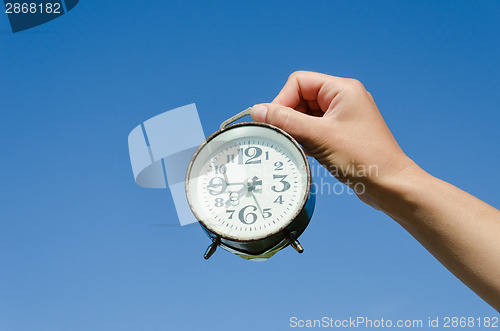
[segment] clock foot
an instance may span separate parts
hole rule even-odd
[[[212,244],[208,246],[208,247],[204,255],[204,259],[208,260],[215,252],[218,245],[218,241],[216,240],[214,240]]]
[[[303,248],[297,239],[295,239],[290,241],[291,246],[299,253],[303,253],[304,249]]]

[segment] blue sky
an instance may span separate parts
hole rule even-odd
[[[388,125],[405,152],[431,174],[457,185],[498,208],[500,93],[500,3],[496,1],[319,1],[255,2],[115,1],[81,1],[69,14],[36,28],[12,34],[6,15],[0,13],[0,139],[2,185],[0,191],[0,330],[235,330],[288,330],[290,316],[306,319],[366,316],[376,319],[424,319],[439,316],[495,316],[499,315],[453,276],[395,222],[349,195],[319,195],[311,224],[301,238],[305,251],[300,257],[291,247],[264,263],[250,263],[220,250],[207,262],[201,257],[209,241],[196,224],[180,228],[169,191],[143,189],[134,184],[127,147],[127,134],[142,121],[170,109],[195,102],[206,134],[213,132],[223,120],[254,103],[271,101],[293,70],[309,70],[360,79],[374,97]]]

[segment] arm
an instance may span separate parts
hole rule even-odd
[[[273,103],[253,106],[252,119],[280,127],[296,138],[303,146],[307,154],[314,157],[338,179],[352,188],[362,185],[365,191],[357,195],[363,202],[383,211],[401,225],[450,271],[498,311],[500,311],[500,211],[463,191],[426,173],[404,154],[386,125],[372,97],[359,81],[308,72],[293,73]],[[362,172],[355,169],[368,169],[375,166],[376,172]]]

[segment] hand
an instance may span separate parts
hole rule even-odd
[[[354,188],[359,182],[367,189],[361,194],[354,190],[363,201],[383,211],[399,223],[445,266],[467,285],[500,312],[500,220],[500,211],[463,191],[426,173],[403,153],[385,123],[372,97],[359,81],[309,72],[298,72],[291,75],[284,87],[272,103],[255,105],[251,113],[254,120],[275,125],[295,137],[309,155],[313,156],[341,181]],[[371,166],[376,168],[376,172],[367,171]]]
[[[250,116],[256,121],[272,124],[291,134],[303,147],[307,154],[314,157],[338,179],[351,187],[359,183],[372,187],[380,184],[414,163],[403,152],[395,140],[382,117],[371,95],[359,81],[310,72],[296,72],[291,75],[279,94],[272,103],[254,105]],[[358,195],[363,201],[368,202],[368,197]]]

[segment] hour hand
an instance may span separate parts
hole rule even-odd
[[[248,191],[247,196],[248,196],[250,192],[260,193],[262,192],[262,188],[257,186],[262,186],[262,180],[261,180],[256,176],[252,177],[254,178],[248,180],[247,183],[248,187]]]

